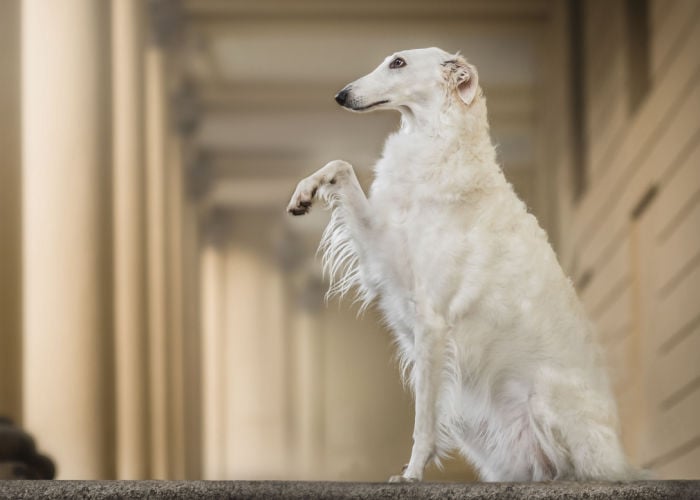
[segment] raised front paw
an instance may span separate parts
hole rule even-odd
[[[320,183],[318,178],[315,176],[311,176],[306,178],[299,182],[293,195],[287,207],[287,212],[296,216],[307,214],[312,205],[313,199],[316,195]]]
[[[295,216],[307,214],[317,193],[321,187],[337,189],[347,180],[352,172],[352,168],[350,164],[341,160],[334,160],[329,163],[312,175],[299,182],[287,208],[287,212]]]

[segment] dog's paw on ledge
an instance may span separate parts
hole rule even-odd
[[[419,480],[414,478],[406,477],[402,475],[392,475],[388,480],[389,483],[414,483],[419,482]]]

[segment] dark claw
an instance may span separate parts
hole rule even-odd
[[[300,204],[303,207],[310,207],[312,204],[312,202],[310,201],[301,201]]]
[[[290,213],[295,216],[303,215],[307,213],[309,211],[305,208],[294,208],[290,210]]]

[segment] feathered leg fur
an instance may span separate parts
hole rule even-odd
[[[293,195],[287,210],[294,215],[302,215],[307,213],[316,197],[325,201],[332,210],[331,220],[324,231],[319,250],[322,254],[323,267],[331,282],[327,297],[335,295],[343,296],[353,287],[357,292],[357,300],[362,303],[361,309],[367,306],[377,294],[376,283],[373,283],[367,270],[372,268],[372,264],[369,260],[372,254],[370,246],[374,240],[372,233],[373,229],[370,205],[350,164],[340,159],[330,162],[310,176],[300,181]]]

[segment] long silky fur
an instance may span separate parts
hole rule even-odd
[[[321,189],[319,195],[331,210],[331,218],[322,235],[318,250],[322,257],[321,261],[324,276],[329,278],[329,287],[326,293],[326,301],[336,296],[342,299],[354,288],[355,294],[354,303],[359,303],[358,315],[363,313],[375,298],[375,294],[365,285],[362,279],[357,245],[353,239],[349,221],[345,214],[342,202],[342,193],[335,191]]]

